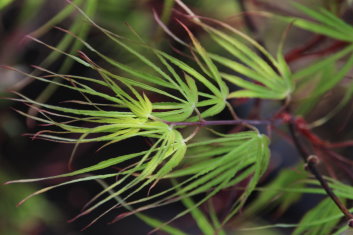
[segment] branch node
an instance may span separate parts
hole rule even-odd
[[[311,155],[307,158],[306,163],[304,166],[304,169],[307,171],[311,171],[311,169],[309,169],[313,166],[315,166],[319,164],[320,162],[319,158],[315,155]]]
[[[351,228],[353,228],[353,218],[349,220],[348,221],[348,226]]]
[[[310,155],[307,159],[307,164],[318,165],[320,162],[319,158],[315,155]]]

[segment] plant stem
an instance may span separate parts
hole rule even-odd
[[[311,172],[312,175],[318,180],[320,184],[327,194],[333,201],[348,220],[350,221],[349,226],[353,227],[353,223],[350,222],[353,221],[353,216],[345,206],[342,202],[332,190],[327,182],[320,173],[317,168],[316,165],[319,160],[316,155],[309,154],[301,142],[296,129],[294,122],[289,122],[288,125],[289,131],[295,145],[300,154],[303,160],[306,164],[306,169]],[[169,125],[180,126],[201,126],[224,125],[239,125],[243,124],[252,125],[269,125],[273,123],[268,120],[245,120],[239,119],[237,120],[224,120],[206,121],[206,120],[194,122],[169,122],[165,121],[165,123]]]
[[[257,28],[256,26],[249,15],[247,13],[246,15],[247,8],[246,8],[244,0],[238,0],[238,4],[240,9],[240,11],[246,13],[243,16],[244,22],[246,26],[249,30],[249,31],[253,33],[257,33]]]
[[[300,141],[295,125],[293,122],[289,122],[288,125],[289,131],[293,140],[294,143],[306,165],[306,169],[311,172],[312,175],[318,180],[320,184],[327,194],[333,201],[344,215],[349,221],[349,226],[353,228],[351,221],[353,221],[353,216],[329,186],[327,182],[323,177],[318,170],[316,166],[318,160],[317,156],[309,154],[304,147]]]
[[[307,168],[315,177],[320,183],[322,187],[323,187],[327,194],[334,202],[341,211],[344,214],[347,219],[352,220],[353,218],[353,216],[341,201],[337,196],[332,190],[329,186],[326,180],[321,175],[316,167],[316,161],[308,161],[307,164]]]
[[[242,125],[246,124],[255,125],[270,125],[271,123],[271,121],[265,120],[245,120],[239,119],[237,120],[224,120],[206,121],[207,120],[202,121],[190,122],[171,122],[165,121],[165,123],[169,125],[180,126],[203,126],[222,125]]]

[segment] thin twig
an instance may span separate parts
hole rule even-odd
[[[309,154],[301,142],[297,132],[295,124],[293,122],[289,122],[288,125],[289,131],[293,140],[294,143],[302,158],[306,164],[306,169],[311,172],[314,177],[318,180],[320,184],[327,194],[333,201],[344,215],[349,221],[349,226],[352,227],[353,216],[342,202],[333,191],[328,184],[316,167],[318,160],[317,156]]]
[[[253,33],[257,33],[257,28],[252,19],[248,14],[244,14],[243,17],[244,22],[246,26],[249,30],[249,31]],[[244,0],[238,0],[238,2],[240,9],[241,12],[247,12],[247,8],[246,8]]]
[[[165,123],[169,125],[180,126],[205,126],[224,125],[269,125],[271,124],[271,121],[267,120],[247,120],[239,119],[237,120],[219,120],[209,121],[203,120],[205,121],[187,122],[171,122],[165,121]]]
[[[353,216],[342,202],[332,190],[329,186],[327,182],[322,176],[316,167],[316,160],[312,160],[314,161],[307,161],[307,168],[314,176],[320,183],[322,187],[323,187],[327,194],[334,202],[341,211],[345,216],[348,220],[353,220]],[[315,155],[311,155],[311,157],[312,157]],[[313,159],[313,158],[307,158],[309,159]],[[315,158],[317,158],[316,155]]]

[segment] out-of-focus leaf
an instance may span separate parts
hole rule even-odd
[[[317,206],[306,213],[298,225],[297,229],[292,233],[295,235],[306,234],[315,235],[328,234],[332,234],[333,230],[341,218],[337,218],[330,221],[326,221],[325,219],[333,214],[341,212],[330,198],[327,198],[320,202]],[[308,223],[309,225],[312,221],[318,224],[315,226],[307,226]],[[322,223],[319,222],[322,220]]]
[[[191,198],[187,197],[184,195],[179,195],[183,198],[181,200],[185,207],[189,209],[192,216],[196,222],[200,230],[206,235],[211,235],[216,234],[216,232],[212,225],[209,223],[208,219],[205,215],[195,204]],[[177,184],[174,180],[172,184],[177,185]],[[181,190],[179,189],[181,188],[177,188],[177,191]]]
[[[283,192],[279,192],[275,189],[287,187],[292,187],[298,188],[305,187],[305,183],[304,179],[306,179],[308,175],[303,172],[299,173],[293,170],[283,170],[270,184],[262,189],[258,197],[247,207],[245,211],[245,215],[251,216],[255,213],[260,213],[278,206],[278,212],[283,213],[291,205],[301,198],[302,193],[288,192],[290,193]]]
[[[0,3],[0,10],[1,10],[13,2],[13,0],[2,0]]]

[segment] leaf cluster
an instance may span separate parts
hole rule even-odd
[[[83,100],[72,100],[65,102],[76,106],[54,105],[19,94],[14,100],[23,102],[38,114],[17,111],[22,115],[53,128],[33,134],[33,138],[38,138],[75,145],[70,161],[72,162],[77,146],[86,143],[102,143],[102,148],[123,140],[141,137],[149,140],[151,144],[147,150],[116,156],[88,167],[60,175],[36,179],[16,180],[7,183],[22,183],[61,178],[65,178],[65,182],[42,189],[28,196],[21,203],[34,196],[60,186],[86,181],[98,181],[104,188],[86,206],[76,219],[114,200],[114,205],[94,221],[115,208],[124,207],[128,211],[117,216],[112,223],[134,214],[154,227],[172,234],[186,234],[167,224],[190,212],[203,234],[227,234],[223,226],[243,209],[242,218],[250,218],[260,211],[276,209],[279,214],[284,213],[305,194],[325,194],[324,190],[318,187],[319,183],[309,178],[307,173],[300,173],[290,170],[283,170],[273,181],[262,187],[258,186],[269,167],[270,159],[269,138],[253,126],[242,124],[242,131],[235,133],[219,133],[217,129],[204,128],[207,134],[203,137],[199,130],[227,108],[236,120],[237,116],[229,100],[242,98],[278,101],[287,104],[311,85],[315,87],[301,101],[296,113],[304,115],[319,103],[320,99],[343,81],[353,66],[352,26],[325,9],[313,10],[296,3],[292,3],[299,11],[313,19],[264,14],[289,24],[288,30],[293,26],[337,40],[343,41],[347,44],[344,48],[294,72],[286,60],[283,51],[287,31],[285,32],[274,56],[261,44],[243,32],[225,23],[196,15],[180,0],[175,1],[186,13],[191,22],[201,28],[210,40],[222,50],[211,52],[184,23],[180,22],[190,40],[189,44],[172,33],[165,24],[166,19],[155,18],[167,34],[190,51],[191,62],[170,54],[148,43],[132,30],[136,39],[128,39],[114,33],[99,25],[92,19],[97,5],[96,1],[90,0],[82,8],[72,3],[49,22],[45,27],[55,24],[76,9],[87,23],[82,28],[82,21],[76,21],[69,30],[56,27],[65,34],[64,39],[57,45],[52,46],[30,35],[31,39],[51,49],[52,53],[42,65],[34,67],[38,73],[26,73],[14,68],[10,68],[30,78],[46,83],[50,86],[68,89],[81,94]],[[346,230],[346,226],[339,228],[343,216],[331,199],[326,198],[306,214],[298,224],[292,225],[279,224],[251,229],[261,229],[271,227],[296,227],[293,234],[338,234]],[[133,57],[141,67],[134,67],[125,63],[123,59],[106,55],[86,40],[89,27],[99,30],[116,47]],[[208,216],[199,207],[224,190],[239,185],[243,186],[224,217],[220,218],[210,202]],[[165,223],[143,214],[145,210],[173,203],[180,200],[187,208]],[[342,100],[333,110],[314,122],[311,126],[316,127],[326,122],[351,100],[353,93],[353,85],[349,84]],[[352,187],[327,177],[328,182],[334,193],[345,203],[352,199]],[[96,76],[72,75],[66,74],[70,65],[74,62],[93,71]],[[45,68],[49,62],[62,55],[67,57],[63,66],[57,73]],[[168,181],[171,185],[166,189],[158,190],[154,187],[161,181]],[[244,208],[245,203],[255,191],[257,196]],[[149,191],[145,197],[136,199],[136,195],[142,191]],[[110,171],[122,164],[129,165],[118,171]],[[111,185],[104,183],[108,179],[116,179]],[[238,90],[230,90],[234,84]],[[67,46],[74,41],[74,47]],[[193,133],[187,134],[191,128]]]

